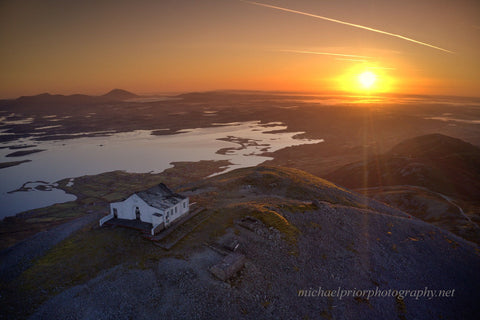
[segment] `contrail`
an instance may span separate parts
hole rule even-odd
[[[292,50],[291,50],[280,50],[280,52],[300,53],[305,54],[312,54],[321,55],[336,56],[345,57],[358,58],[362,58],[366,59],[371,57],[357,55],[344,54],[336,53],[320,52],[312,51]]]
[[[360,59],[341,58],[336,58],[335,60],[345,61],[362,62],[368,62],[368,60]],[[372,66],[368,66],[367,69],[381,69],[392,70],[396,70],[396,68],[390,67]]]
[[[347,61],[362,62],[366,62],[369,60],[361,59],[357,59],[341,58],[336,58],[336,60],[343,61]]]
[[[251,4],[279,10],[294,13],[312,17],[329,21],[358,28],[378,33],[387,35],[405,40],[411,42],[432,48],[449,53],[453,53],[455,52],[439,47],[423,42],[406,37],[401,35],[380,30],[365,26],[351,23],[340,20],[330,18],[318,15],[308,13],[291,9],[275,6],[257,2],[245,0],[240,0],[240,1]]]

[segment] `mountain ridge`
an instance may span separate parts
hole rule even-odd
[[[344,166],[326,175],[325,178],[350,188],[361,188],[396,185],[414,185],[428,188],[434,191],[467,199],[480,199],[480,148],[462,140],[439,134],[430,134],[408,139],[398,144],[385,154],[373,156],[365,161],[358,161]]]
[[[28,96],[22,96],[16,99],[8,100],[2,100],[4,101],[15,102],[21,105],[29,105],[64,104],[68,105],[75,104],[86,104],[101,103],[111,101],[122,101],[139,97],[138,95],[122,89],[114,89],[103,95],[97,95],[75,94],[68,95],[44,93]]]
[[[136,98],[140,97],[139,96],[135,94],[130,92],[123,89],[117,89],[119,88],[115,89],[114,89],[103,95],[100,97],[103,97],[111,99],[122,100],[126,100]]]
[[[33,315],[33,319],[50,318],[94,318],[100,304],[102,315],[108,317],[141,315],[145,318],[151,318],[160,313],[168,318],[220,318],[268,319],[309,317],[356,319],[361,315],[368,319],[407,318],[435,319],[442,318],[473,318],[479,305],[470,303],[480,297],[478,292],[480,257],[476,245],[435,226],[401,213],[396,209],[369,199],[300,170],[280,167],[259,166],[235,170],[186,185],[178,191],[204,207],[204,221],[167,253],[148,243],[135,240],[134,232],[100,228],[79,232],[66,245],[68,250],[59,249],[41,260],[28,274],[35,281],[53,267],[47,262],[58,261],[67,273],[77,269],[84,273],[96,268],[95,258],[103,262],[106,255],[115,261],[76,286],[68,287],[44,303]],[[394,290],[455,289],[455,297],[434,299],[408,297],[401,299],[390,296],[370,298],[301,297],[299,291],[320,288],[327,290]],[[239,246],[236,252],[245,256],[246,262],[242,270],[226,282],[218,280],[208,270],[224,257],[218,251],[232,241],[237,241]],[[255,228],[246,228],[237,222],[245,220],[255,223]],[[172,308],[166,297],[174,297],[176,307]],[[155,308],[151,308],[151,300],[156,301]],[[98,253],[95,257],[88,255],[92,251]]]
[[[434,224],[452,232],[468,240],[480,243],[480,218],[479,214],[480,202],[480,148],[459,139],[439,134],[429,134],[405,140],[396,145],[385,154],[373,156],[365,161],[359,161],[348,164],[327,174],[325,178],[341,185],[355,189],[369,197],[396,207],[423,220]]]

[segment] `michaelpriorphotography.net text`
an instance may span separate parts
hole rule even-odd
[[[384,298],[393,297],[400,300],[407,298],[413,298],[417,300],[421,299],[426,299],[430,300],[434,298],[453,298],[455,294],[455,289],[429,289],[427,286],[422,289],[386,289],[377,287],[366,289],[356,289],[358,288],[348,289],[340,287],[334,289],[330,289],[319,287],[316,289],[311,288],[307,289],[302,289],[298,290],[298,297],[303,297],[312,298],[316,297],[321,298],[337,298],[341,300],[344,298],[360,298],[369,300],[371,298]]]

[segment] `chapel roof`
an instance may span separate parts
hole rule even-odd
[[[160,184],[146,190],[135,193],[149,205],[156,208],[163,210],[167,209],[177,204],[187,198],[184,196],[174,192],[168,188],[165,184],[161,183]]]

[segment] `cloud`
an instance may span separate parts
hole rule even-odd
[[[368,60],[362,59],[358,59],[342,58],[337,58],[336,60],[342,61],[346,61],[361,62],[368,62]]]
[[[299,14],[337,23],[345,25],[378,33],[383,34],[401,39],[407,41],[432,48],[438,50],[449,53],[454,53],[454,52],[434,45],[416,40],[408,37],[393,33],[361,25],[355,24],[340,20],[330,18],[305,12],[295,10],[276,6],[271,5],[257,2],[245,0],[240,0],[240,1],[254,5],[261,6],[278,10]]]
[[[320,52],[314,51],[292,50],[278,50],[281,52],[295,53],[304,54],[310,54],[330,56],[337,57],[335,60],[343,61],[362,62],[366,63],[367,62],[371,62],[372,57],[359,55],[344,54],[340,53]],[[368,69],[378,69],[395,70],[397,69],[392,67],[374,66],[368,66]]]
[[[367,59],[371,57],[366,56],[357,55],[345,54],[338,53],[320,52],[312,51],[292,50],[280,50],[280,52],[298,53],[303,54],[312,54],[319,55],[336,56],[345,57],[356,58],[360,58]]]

